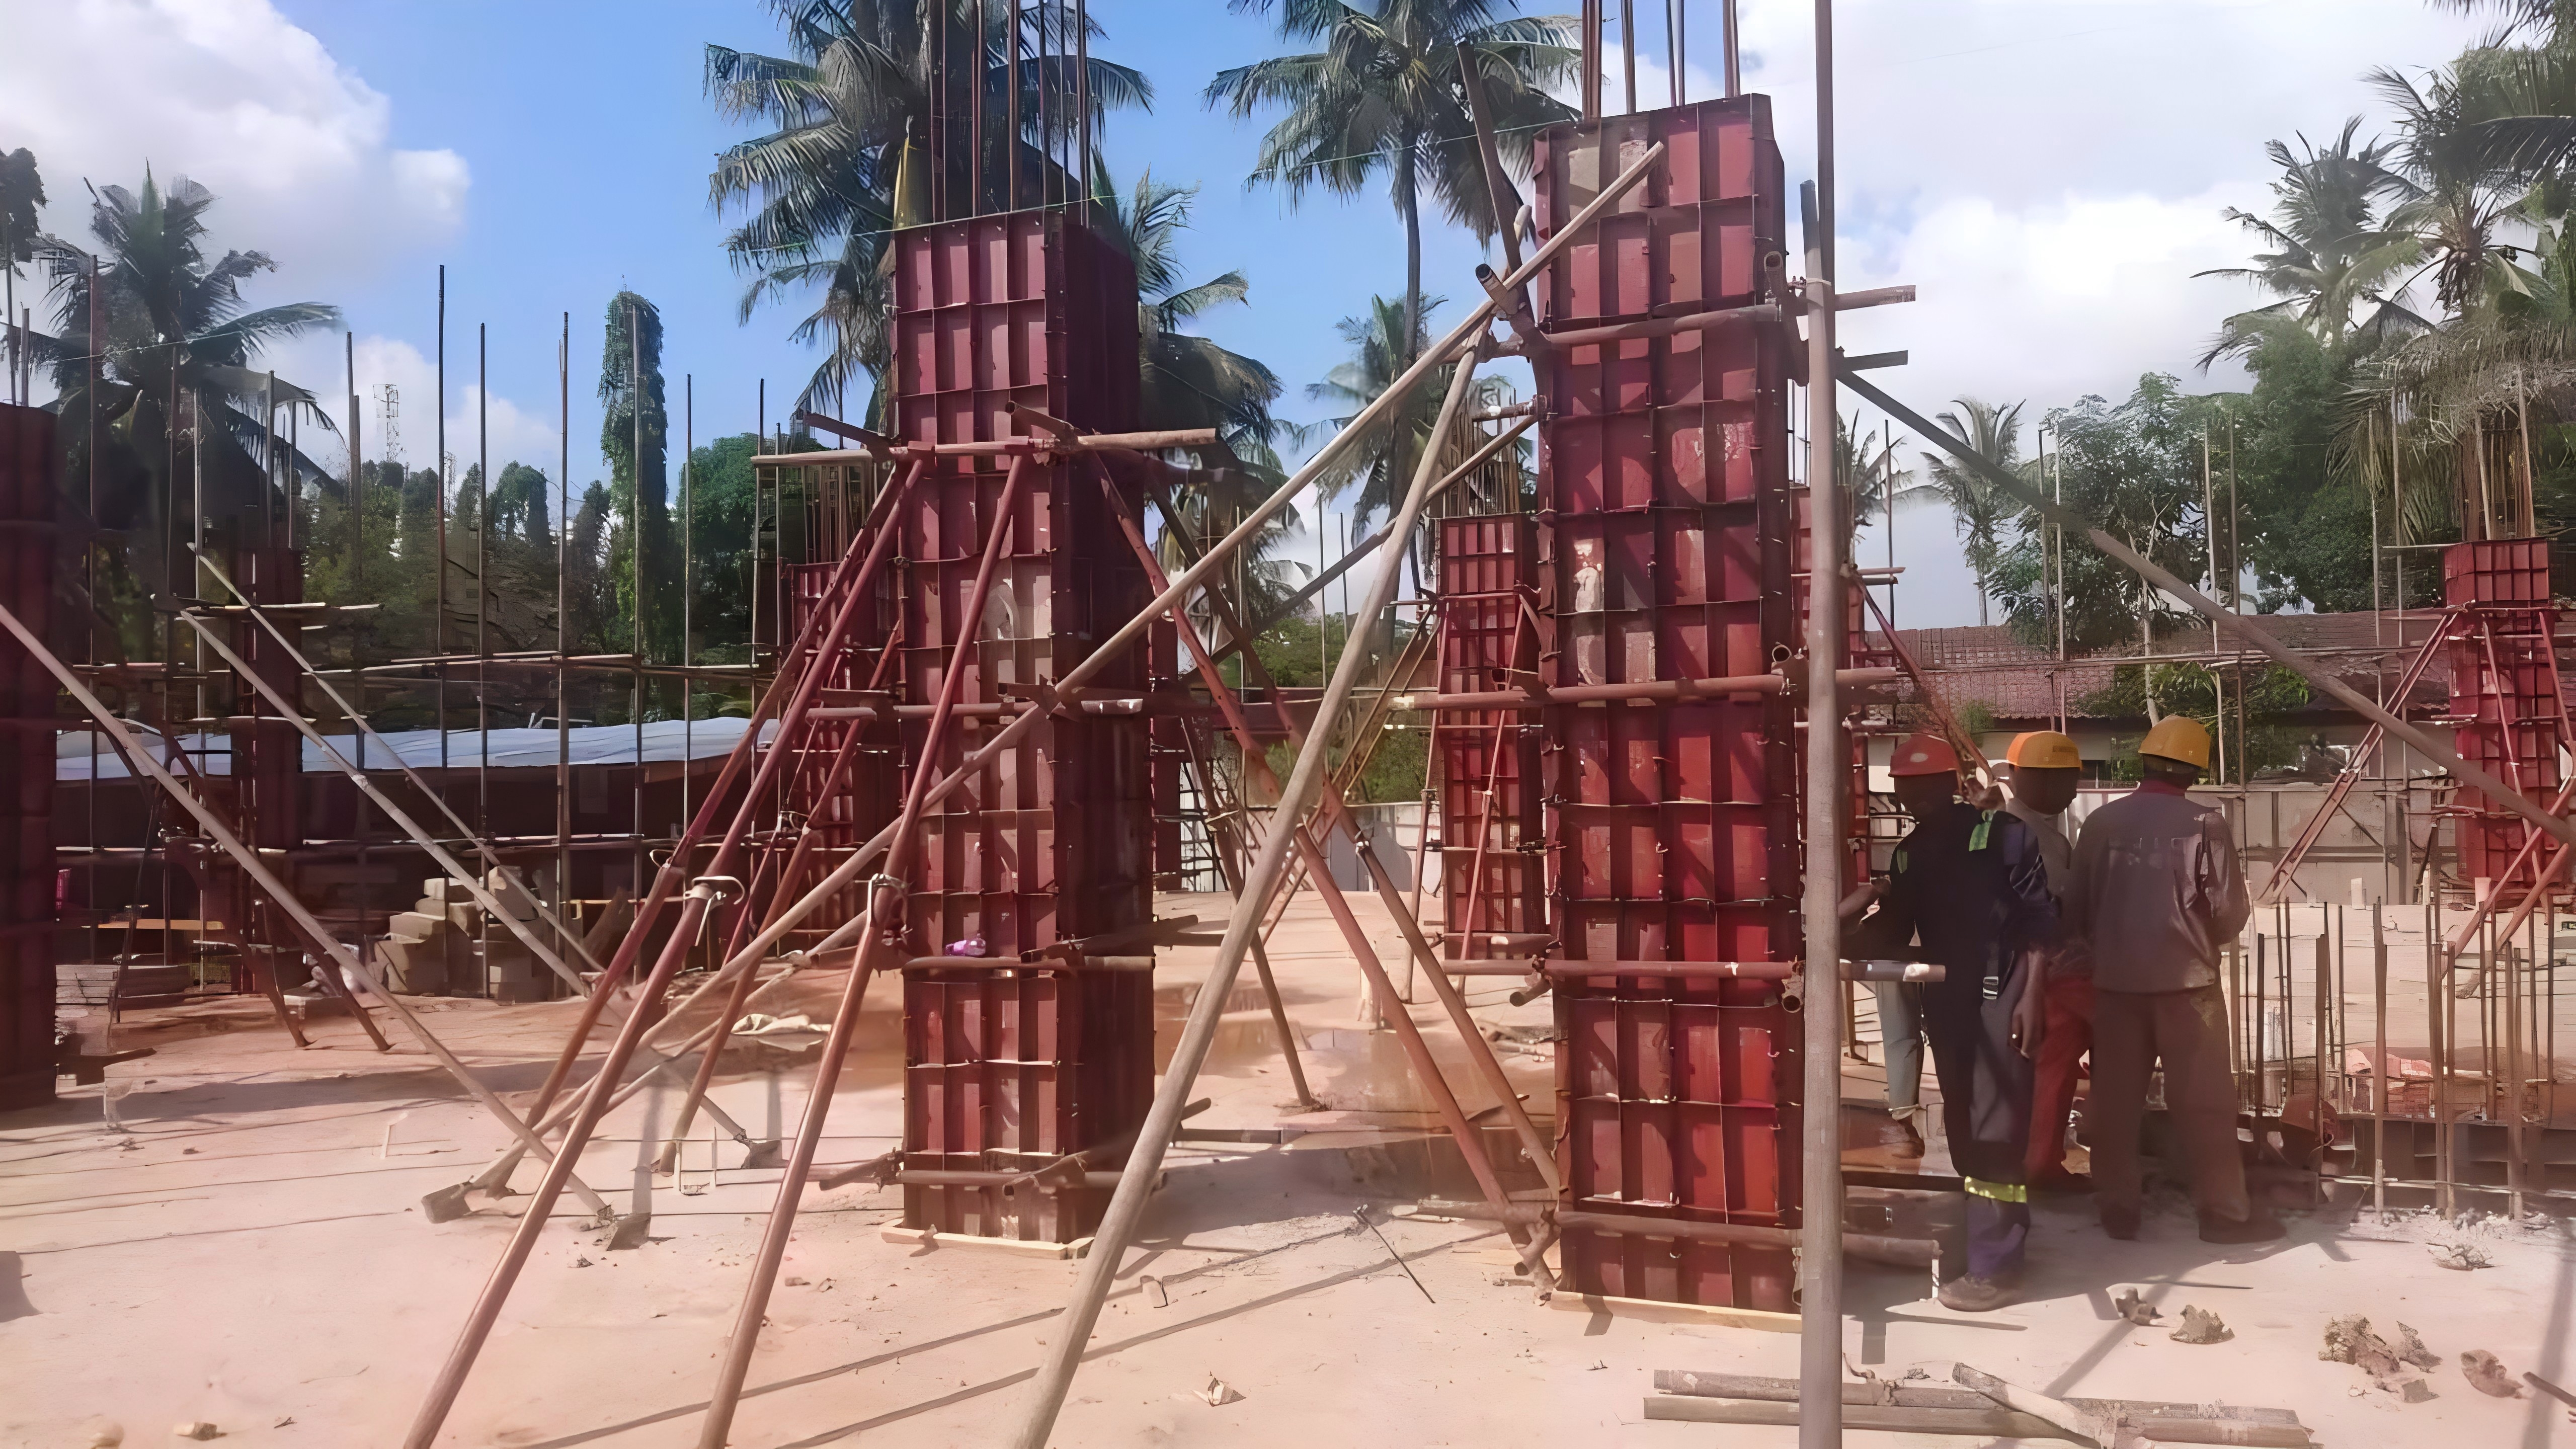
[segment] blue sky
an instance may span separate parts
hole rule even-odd
[[[605,299],[629,285],[663,308],[675,409],[681,373],[694,374],[699,438],[752,426],[756,380],[768,378],[773,422],[813,367],[813,355],[785,340],[795,312],[767,307],[744,326],[705,185],[712,156],[746,131],[718,119],[700,92],[704,43],[774,49],[777,29],[754,0],[611,4],[349,0],[14,0],[0,57],[0,147],[31,146],[46,168],[56,229],[82,225],[80,178],[133,184],[146,160],[214,187],[217,241],[275,253],[281,270],[252,289],[257,303],[310,298],[341,304],[359,338],[361,390],[400,385],[404,452],[416,467],[430,458],[436,266],[448,265],[449,451],[472,463],[474,326],[490,325],[492,458],[554,466],[557,336],[563,312],[573,313],[573,484],[602,475],[594,391]],[[2203,340],[2245,293],[2191,271],[2238,263],[2249,248],[2218,210],[2264,203],[2263,141],[2377,112],[2360,76],[2370,65],[2437,65],[2487,25],[2408,0],[1843,0],[1838,30],[1844,285],[1915,282],[1924,301],[1853,318],[1850,349],[1910,348],[1914,364],[1881,378],[1927,412],[1961,393],[2028,401],[2031,416],[2092,391],[2119,393],[2146,370],[2179,372],[2193,389],[2235,385],[2188,370]],[[1195,277],[1236,267],[1252,281],[1251,304],[1210,318],[1210,334],[1271,364],[1291,386],[1283,412],[1313,418],[1300,390],[1341,358],[1332,323],[1402,285],[1402,235],[1382,192],[1289,207],[1274,189],[1244,189],[1260,127],[1205,110],[1198,96],[1218,69],[1279,50],[1266,24],[1210,0],[1092,0],[1106,55],[1144,70],[1158,92],[1152,113],[1114,118],[1106,142],[1114,171],[1205,184],[1185,256]],[[1748,88],[1772,93],[1794,181],[1813,154],[1808,0],[1744,0]],[[1929,509],[1898,517],[1906,624],[1974,623],[1976,607],[1944,515]],[[1472,287],[1473,239],[1434,227],[1426,251],[1426,286],[1456,298]],[[336,395],[342,350],[336,336],[295,346],[274,360],[281,372]],[[1716,3],[1692,0],[1692,95],[1714,93]],[[1659,21],[1646,39],[1641,91],[1664,95]]]

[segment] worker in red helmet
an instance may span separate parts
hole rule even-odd
[[[1891,765],[1894,792],[1915,825],[1891,857],[1891,873],[1876,913],[1855,929],[1856,956],[1911,957],[1943,966],[1944,980],[1922,985],[1922,1011],[1943,1101],[1943,1127],[1953,1165],[1966,1182],[1968,1208],[1966,1273],[1943,1284],[1939,1301],[1958,1311],[1987,1311],[2016,1301],[2029,1229],[2025,1163],[2031,1119],[2033,1063],[2041,1032],[2043,954],[2057,938],[2057,911],[2037,837],[2009,812],[1962,803],[1957,753],[1939,735],[1914,734],[1898,744]]]

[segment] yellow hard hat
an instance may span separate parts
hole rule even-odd
[[[2065,734],[2053,731],[2035,731],[2017,735],[2007,749],[2006,761],[2016,767],[2045,768],[2081,768],[2082,762],[2076,742]]]
[[[2208,769],[2211,757],[2211,738],[2208,729],[2195,719],[2185,716],[2167,716],[2149,731],[2140,746],[2140,753],[2188,764],[2202,770]]]

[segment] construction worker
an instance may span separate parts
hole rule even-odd
[[[1965,1180],[1968,1196],[1966,1274],[1942,1285],[1939,1301],[1958,1311],[1983,1311],[2005,1306],[2016,1298],[2029,1226],[2024,1164],[2031,1118],[2031,1064],[2041,1029],[2041,994],[2029,988],[2041,972],[2041,954],[2056,938],[2056,906],[2048,894],[2040,846],[2029,828],[2009,813],[1962,804],[1956,752],[1938,735],[1916,734],[1899,743],[1891,765],[1895,794],[1916,825],[1898,846],[1878,912],[1859,926],[1856,940],[1871,957],[1910,956],[1943,966],[1946,979],[1921,987],[1923,1014],[1943,1102],[1943,1125],[1953,1166]]]
[[[2082,827],[2068,901],[2070,930],[2087,937],[2095,1003],[2090,1123],[2094,1188],[2104,1229],[2112,1238],[2133,1239],[2139,1231],[2142,1200],[2141,1130],[2152,1071],[2162,1062],[2164,1101],[2188,1172],[2202,1240],[2235,1245],[2281,1237],[2279,1222],[2251,1210],[2239,1148],[2227,1005],[2220,974],[2220,952],[2249,919],[2250,903],[2234,841],[2222,811],[2189,799],[2186,790],[2208,766],[2211,736],[2197,720],[2174,715],[2154,725],[2140,747],[2142,781],[2135,791],[2094,811]]]
[[[2080,938],[2063,935],[2047,964],[2043,994],[2044,1025],[2035,1070],[2032,1124],[2025,1176],[2032,1191],[2081,1191],[2090,1184],[2065,1169],[2065,1138],[2082,1061],[2091,1040],[2092,987]],[[2011,797],[2005,808],[2032,829],[2047,869],[2049,891],[2063,912],[2072,875],[2073,844],[2063,829],[2064,810],[2072,803],[2083,772],[2077,744],[2063,732],[2039,731],[2017,735],[2006,751]]]

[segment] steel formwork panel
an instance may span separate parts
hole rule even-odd
[[[0,831],[0,1108],[37,1105],[54,1097],[55,937],[57,878],[50,823],[55,792],[55,732],[44,724],[57,718],[55,680],[15,639],[0,638],[0,705],[10,726],[0,744],[0,789],[12,803],[11,828]],[[0,405],[0,518],[15,526],[0,529],[0,558],[5,558],[9,609],[42,639],[50,632],[53,571],[56,449],[54,416],[39,409]]]
[[[1135,426],[1137,371],[1134,274],[1122,254],[1061,211],[975,218],[895,234],[893,429],[907,440],[954,444],[1023,436],[1012,402],[1103,432]],[[998,958],[1149,919],[1157,787],[1145,717],[1054,715],[922,817],[902,950],[928,956],[975,936]],[[989,599],[974,618],[965,617],[981,552],[1000,515],[1010,459],[950,457],[925,472],[894,517],[900,639],[892,687],[905,704],[935,703],[959,639],[972,637],[957,698],[965,705],[1008,705],[1068,671],[1151,597],[1090,459],[1028,465]],[[979,969],[905,972],[905,1166],[916,1169],[1020,1170],[1105,1141],[1141,1123],[1153,1086],[1151,978],[1131,973]],[[911,1185],[904,1190],[906,1224],[957,1233],[1065,1242],[1088,1231],[1107,1202],[1102,1190],[1057,1194]],[[948,774],[1000,726],[992,716],[960,716],[934,759],[925,758],[927,720],[898,724],[902,772]],[[1092,679],[1098,689],[1146,690],[1154,669],[1148,640]],[[1139,489],[1116,483],[1127,509],[1141,510]]]
[[[2562,783],[2561,750],[2572,745],[2556,656],[2557,613],[2552,600],[2550,544],[2545,538],[2461,542],[2444,550],[2445,602],[2454,610],[2446,627],[2451,716],[2464,721],[2454,728],[2454,750],[2465,760],[2494,774],[2546,809]],[[2530,827],[2519,817],[2476,794],[2464,792],[2456,811],[2461,874],[2470,881],[2489,880],[2497,887],[2528,888],[2544,858],[2539,851],[2515,870],[2514,861],[2529,837]]]
[[[1792,704],[1771,695],[1743,700],[1562,705],[1546,709],[1545,828],[1555,958],[1600,964],[1602,975],[1557,982],[1559,1143],[1564,1206],[1697,1221],[1797,1225],[1798,1029],[1775,983],[1653,976],[1658,960],[1791,960],[1800,949],[1799,777]],[[1547,634],[1539,672],[1554,687],[1767,673],[1796,651],[1798,635],[1785,364],[1777,331],[1731,324],[1666,337],[1553,349],[1537,365],[1552,411],[1542,428],[1535,562]],[[1536,307],[1545,331],[1718,310],[1758,301],[1762,257],[1782,245],[1782,179],[1764,97],[1749,97],[1552,129],[1539,137],[1537,217],[1544,236],[1658,140],[1667,161],[1542,275]],[[1792,1308],[1789,1254],[1579,1229],[1564,1233],[1568,1285],[1573,1291],[1784,1311]]]
[[[1475,939],[1482,933],[1541,930],[1545,918],[1542,874],[1536,858],[1542,816],[1531,784],[1539,778],[1538,734],[1518,711],[1444,711],[1440,718],[1440,820],[1445,956],[1457,960],[1492,954]],[[1489,692],[1499,687],[1495,670],[1528,667],[1539,655],[1531,521],[1526,514],[1455,516],[1437,520],[1441,608],[1437,686],[1444,693]]]

